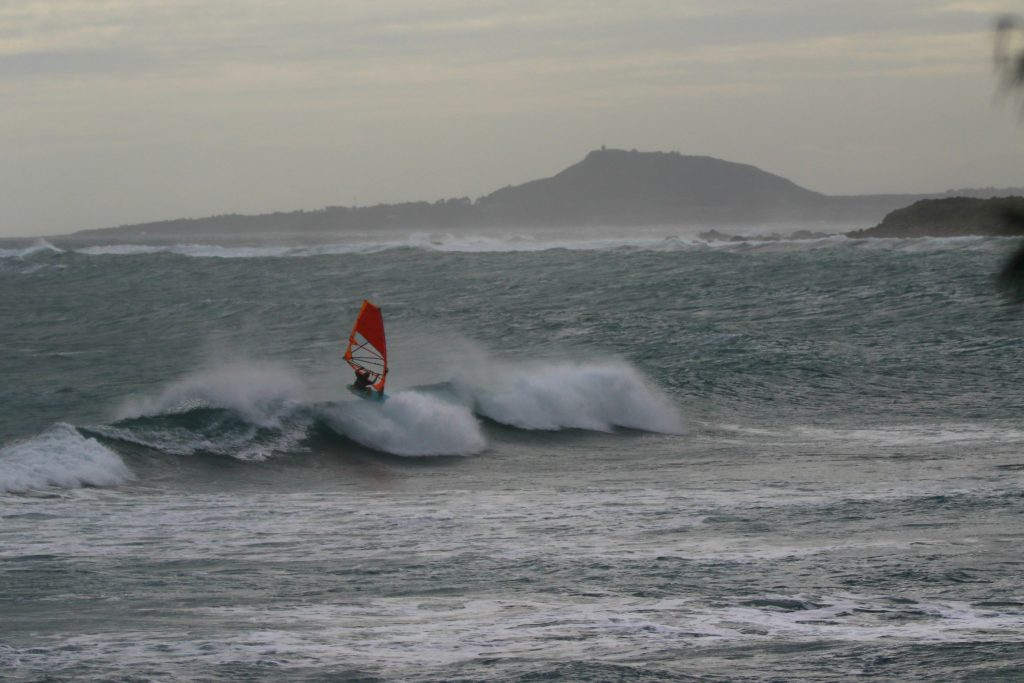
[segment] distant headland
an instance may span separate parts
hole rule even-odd
[[[342,231],[386,229],[438,230],[477,227],[525,228],[677,226],[723,227],[774,224],[803,225],[818,229],[879,222],[888,213],[922,200],[943,195],[884,194],[835,197],[808,190],[782,177],[748,165],[705,156],[689,156],[674,152],[643,152],[601,148],[553,176],[503,188],[474,200],[466,197],[359,207],[330,206],[320,210],[252,215],[223,215],[197,219],[182,219],[83,231],[63,238],[140,241],[234,239],[292,236],[328,237]],[[984,195],[984,189],[967,192]]]
[[[954,197],[921,200],[909,206],[892,211],[875,227],[845,233],[852,238],[885,237],[928,237],[979,236],[1015,236],[1024,235],[1020,222],[1006,220],[1008,215],[1024,215],[1024,197],[1019,196],[980,198],[958,196]]]

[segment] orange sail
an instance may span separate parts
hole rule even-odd
[[[383,392],[388,370],[385,334],[382,315],[380,309],[368,301],[364,300],[349,337],[348,344],[343,357],[357,373],[363,372],[367,373],[371,384],[378,393]]]

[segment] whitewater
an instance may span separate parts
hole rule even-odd
[[[1024,511],[1021,339],[1024,313],[996,291],[993,276],[1016,242],[997,238],[702,241],[689,232],[642,234],[365,234],[314,243],[105,243],[55,239],[0,242],[0,677],[14,681],[331,680],[809,680],[1014,680],[1024,668],[1021,516]],[[381,305],[387,325],[391,366],[386,403],[363,402],[348,393],[342,343],[363,297]]]

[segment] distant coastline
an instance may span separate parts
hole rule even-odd
[[[326,240],[345,231],[403,230],[455,230],[469,228],[542,229],[600,227],[697,226],[721,228],[758,225],[788,225],[811,234],[841,226],[881,224],[847,234],[866,237],[913,232],[947,208],[970,213],[972,209],[946,197],[951,193],[829,196],[802,187],[782,177],[752,166],[704,156],[689,156],[674,152],[643,152],[601,148],[554,176],[496,190],[475,200],[465,197],[359,207],[330,206],[319,210],[250,215],[223,215],[197,219],[181,219],[90,230],[52,237],[65,242],[88,241],[163,242],[172,241],[209,242],[308,238]],[[936,208],[915,209],[905,221],[899,211],[923,200],[947,202]],[[1010,190],[987,189],[958,191],[978,198]],[[965,221],[973,230],[993,230],[987,222]]]

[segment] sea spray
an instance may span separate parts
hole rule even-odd
[[[54,487],[63,488],[78,488],[84,486],[116,486],[134,478],[132,473],[119,456],[94,439],[83,436],[73,427],[64,423],[58,423],[46,431],[32,438],[0,448],[0,492],[17,493]]]
[[[391,395],[383,403],[372,401],[346,402],[324,409],[323,417],[334,430],[365,446],[379,451],[402,456],[471,455],[484,451],[487,443],[478,421],[466,407],[429,394],[413,391],[402,391]]]
[[[476,412],[497,422],[525,429],[540,430],[557,430],[567,428],[607,431],[617,427],[680,435],[684,431],[682,418],[678,409],[660,389],[629,364],[618,359],[598,362],[536,361],[525,363],[494,362],[488,370],[466,374],[455,383],[457,393],[472,401]]]
[[[316,392],[292,371],[284,367],[253,361],[234,361],[224,365],[212,364],[173,382],[154,395],[133,397],[121,404],[113,424],[92,428],[97,434],[181,456],[200,452],[213,453],[245,460],[262,460],[281,450],[293,449],[306,435],[314,415],[324,420],[332,429],[358,443],[378,451],[402,456],[471,455],[485,450],[487,443],[478,421],[466,406],[430,395],[404,391],[392,393],[384,404],[351,400],[339,385],[338,393],[346,396],[339,402],[329,401],[317,407],[308,399]]]
[[[212,364],[171,383],[155,396],[137,396],[124,401],[115,417],[120,420],[148,416],[185,412],[199,408],[223,408],[233,411],[252,424],[261,427],[280,428],[282,418],[290,413],[306,393],[305,383],[294,373],[281,365],[249,360],[238,360],[222,365]]]
[[[403,379],[444,395],[465,405],[478,415],[509,426],[532,430],[557,430],[569,428],[606,431],[619,427],[670,434],[682,434],[685,430],[680,410],[657,384],[624,359],[606,355],[575,360],[567,359],[565,350],[559,356],[522,361],[500,356],[479,342],[450,331],[439,330],[417,340],[414,347],[407,343],[401,354],[393,353],[393,357],[407,356],[408,371],[403,373]]]
[[[292,451],[305,437],[312,418],[303,409],[308,390],[304,381],[285,366],[251,360],[235,360],[222,365],[211,364],[172,382],[154,395],[135,396],[125,400],[116,412],[114,424],[91,427],[91,431],[108,438],[135,444],[176,455],[210,453],[251,461],[265,460],[277,453]]]

